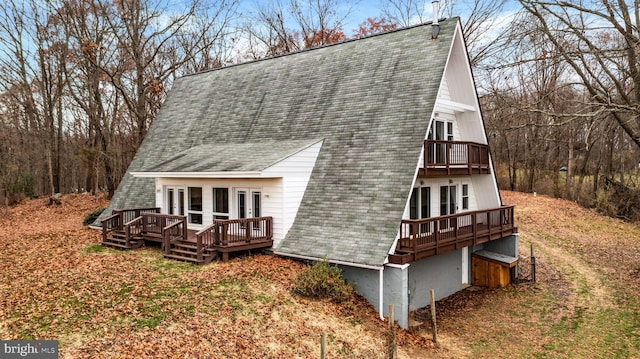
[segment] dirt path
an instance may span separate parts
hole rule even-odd
[[[519,228],[521,255],[529,255],[529,246],[533,244],[537,262],[537,281],[536,285],[516,286],[495,290],[465,291],[442,302],[439,313],[440,331],[444,346],[436,357],[443,358],[459,357],[476,358],[640,358],[640,255],[640,229],[636,226],[596,214],[571,202],[519,193],[503,192],[503,203],[516,205],[516,222]]]
[[[528,247],[529,243],[533,243],[538,258],[553,266],[564,274],[570,280],[572,287],[572,292],[578,294],[574,296],[574,306],[589,307],[610,308],[612,303],[611,292],[611,288],[605,286],[606,278],[603,274],[596,271],[578,255],[572,251],[561,245],[562,239],[558,238],[544,238],[543,236],[527,232],[520,237],[526,239],[520,242]]]

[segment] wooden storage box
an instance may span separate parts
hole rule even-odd
[[[511,275],[512,269],[517,265],[518,257],[513,257],[485,250],[481,250],[472,254],[472,285],[488,287],[493,289],[505,286],[511,283]]]

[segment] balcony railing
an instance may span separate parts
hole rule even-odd
[[[514,206],[506,206],[498,208],[461,213],[452,215],[414,220],[403,220],[401,224],[400,235],[396,248],[395,254],[391,255],[389,259],[391,263],[402,264],[407,263],[431,256],[497,239],[516,233],[517,229],[514,223]]]
[[[489,146],[472,142],[448,141],[425,140],[424,147],[424,158],[423,175],[428,176],[462,175],[479,174],[487,174],[490,172],[489,157]]]

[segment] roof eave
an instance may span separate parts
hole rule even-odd
[[[129,172],[133,177],[148,178],[279,178],[282,176],[272,175],[265,175],[260,171],[231,171],[229,172]]]
[[[376,270],[380,270],[385,265],[370,265],[352,262],[343,261],[330,259],[331,258],[320,258],[311,256],[307,256],[298,254],[294,254],[286,252],[274,251],[273,253],[280,256],[293,258],[305,260],[309,260],[318,262],[325,261],[332,264],[348,266],[366,269]]]

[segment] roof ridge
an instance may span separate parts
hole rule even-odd
[[[182,75],[181,78],[193,76],[234,67],[280,58],[330,47],[362,40],[393,33],[400,32],[426,26],[432,25],[434,21],[430,21],[421,23],[372,34],[357,38],[349,38],[343,41],[329,44],[326,44],[314,47],[272,56],[232,64],[216,68],[194,72]],[[439,23],[460,18],[457,16],[449,18],[442,18],[438,20]]]

